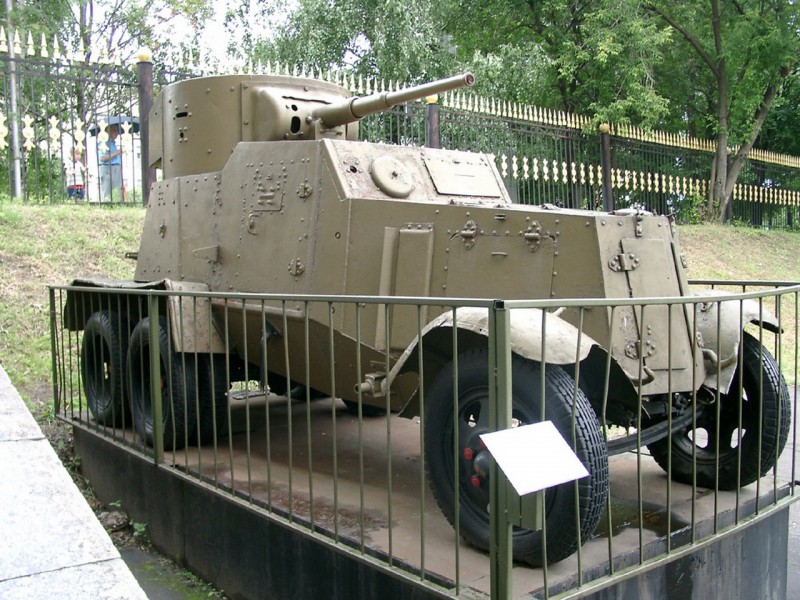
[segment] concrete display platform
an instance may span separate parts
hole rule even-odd
[[[0,599],[60,598],[145,600],[146,596],[123,561],[106,532],[71,479],[4,371],[0,366],[0,504],[4,510],[0,523]]]
[[[364,580],[363,563],[372,557],[404,565],[414,579],[424,577],[448,590],[489,592],[489,556],[460,543],[429,492],[420,458],[419,422],[395,417],[367,419],[363,422],[329,399],[312,403],[308,412],[304,403],[288,403],[285,398],[271,397],[235,401],[232,409],[233,437],[220,437],[216,446],[190,447],[164,457],[175,469],[153,469],[152,463],[132,456],[111,459],[91,433],[76,429],[76,442],[84,447],[83,462],[98,493],[110,485],[136,519],[148,521],[154,542],[159,542],[158,525],[165,525],[160,541],[166,551],[184,557],[188,565],[228,591],[250,571],[271,573],[260,585],[281,587],[310,569],[322,569],[319,537],[333,537],[365,558],[357,565],[327,567],[344,578],[349,568]],[[547,583],[551,593],[567,590],[578,584],[579,560],[584,582],[607,573],[611,555],[615,571],[663,554],[668,540],[673,550],[742,519],[788,494],[787,482],[768,477],[737,492],[691,491],[691,487],[668,482],[662,470],[649,457],[626,454],[610,460],[611,516],[604,516],[594,538],[585,543],[580,554],[548,567]],[[656,597],[665,589],[688,594],[705,590],[732,598],[785,597],[788,507],[769,517],[658,569],[620,585],[629,591],[616,597]],[[260,513],[236,516],[233,522],[247,521],[237,541],[232,524],[197,523],[198,504],[231,518],[232,507],[218,508],[223,501],[251,512],[254,506],[293,520],[299,527],[286,525]],[[514,597],[540,596],[544,585],[543,571],[516,564],[512,573]],[[290,554],[301,562],[288,567],[285,556],[276,560],[276,549],[294,538],[298,545]],[[142,471],[130,479],[115,478],[115,473],[141,463]],[[239,541],[247,547],[236,551],[238,562],[225,555],[225,549]],[[124,443],[134,443],[133,433],[117,432]],[[223,582],[206,570],[210,560]],[[260,534],[258,519],[271,521]],[[244,572],[226,576],[224,566]],[[248,564],[242,564],[241,553],[249,549]],[[301,564],[312,553],[316,562]],[[159,489],[158,499],[146,489]],[[216,499],[197,500],[208,493]],[[668,488],[671,511],[666,512]],[[216,514],[207,514],[206,520],[215,521]],[[208,526],[207,533],[192,531]],[[720,581],[719,572],[731,574]],[[311,586],[307,598],[317,591]]]

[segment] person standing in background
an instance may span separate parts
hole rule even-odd
[[[112,124],[107,127],[108,139],[105,153],[99,156],[99,166],[102,198],[105,200],[112,201],[122,201],[122,164],[121,160],[122,150],[117,147],[116,141],[119,134],[119,130],[118,125]]]
[[[86,166],[82,160],[82,154],[80,148],[73,148],[72,153],[72,160],[65,166],[65,170],[67,185],[67,191],[68,199],[73,199],[77,202],[83,200],[85,196],[85,186]]]

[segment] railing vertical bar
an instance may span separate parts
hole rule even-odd
[[[778,386],[778,398],[777,423],[776,432],[780,439],[783,421],[786,417],[783,413],[784,400],[783,395],[784,391],[784,387],[779,381]],[[783,367],[783,355],[782,336],[778,334],[775,335],[775,354],[777,365],[779,378],[782,377]],[[773,483],[773,503],[777,503],[778,499],[778,463],[780,455],[780,451],[776,451],[774,456],[772,483]],[[775,299],[776,305],[776,318],[781,329],[782,329],[782,313],[783,295],[778,293],[778,288],[773,288],[776,293]]]
[[[570,443],[573,452],[577,452],[577,440],[576,436],[577,420],[577,411],[580,375],[581,357],[581,349],[584,327],[585,307],[580,307],[579,310],[577,338],[575,356],[575,373],[572,402],[570,431],[571,437]],[[578,588],[582,587],[584,582],[583,573],[583,554],[582,550],[583,542],[581,530],[580,489],[576,481],[574,488],[575,514],[575,525],[578,538],[578,547],[576,556],[577,564],[577,568]]]
[[[453,393],[452,403],[453,407],[454,455],[453,465],[455,466],[453,475],[454,495],[454,522],[455,538],[458,542],[461,538],[460,515],[460,476],[458,466],[461,460],[460,451],[460,444],[459,387],[459,364],[457,307],[451,308],[453,325],[452,329]],[[455,542],[455,593],[459,593],[461,588],[460,579],[460,544]]]
[[[304,356],[305,368],[304,370],[305,392],[307,454],[308,485],[309,503],[309,513],[310,525],[312,532],[315,528],[314,521],[314,498],[313,475],[312,440],[311,395],[310,339],[309,308],[308,300],[303,303],[304,309],[303,315],[304,331]]]
[[[364,489],[365,485],[364,466],[363,395],[359,385],[356,389],[357,402],[358,422],[357,428],[358,432],[358,457],[359,479],[359,549],[362,554],[366,552],[365,533],[365,520],[366,516],[365,505],[365,496]],[[361,333],[361,303],[355,303],[355,325],[356,347],[356,379],[358,384],[363,380],[362,365],[362,357],[361,346],[362,342]]]
[[[159,298],[152,294],[148,294],[149,338],[150,380],[151,403],[153,419],[152,427],[153,435],[153,460],[156,465],[163,463],[164,445],[163,419],[161,387],[161,380],[163,376],[161,369],[159,329]],[[143,371],[147,367],[143,366]]]
[[[55,290],[51,286],[48,291],[49,301],[49,314],[51,357],[51,369],[53,380],[52,384],[53,386],[54,412],[57,415],[60,411],[58,363],[56,339],[57,338],[56,331],[57,323],[56,319],[55,298]]]
[[[691,522],[691,544],[697,543],[697,444],[695,443],[697,432],[697,392],[694,388],[691,395],[692,417],[692,423],[691,427],[692,437],[692,475]],[[697,340],[697,312],[698,308],[697,304],[693,304],[693,315],[692,340]],[[696,374],[696,368],[697,362],[696,358],[697,344],[693,342],[692,347],[693,381],[697,381]]]
[[[337,544],[340,540],[339,525],[338,478],[338,446],[336,404],[336,385],[335,358],[334,317],[335,307],[333,302],[328,302],[328,330],[330,382],[331,392],[331,413],[332,447],[333,507],[334,532],[333,539]]]
[[[719,523],[719,513],[720,453],[721,409],[721,395],[720,391],[721,379],[721,361],[717,359],[715,371],[716,386],[714,408],[715,413],[714,434],[714,493],[714,505],[713,528],[714,533],[718,533]],[[721,304],[717,304],[716,335],[716,345],[715,350],[717,357],[722,356],[721,351],[721,332],[722,318],[720,318],[721,312]]]
[[[228,458],[231,482],[235,482],[234,454],[233,443],[232,408],[228,402],[227,413],[228,445]],[[229,303],[226,297],[223,307],[223,323],[225,347],[225,352],[226,356],[230,356],[230,326]],[[228,377],[230,381],[230,366],[228,366]],[[232,485],[231,487],[231,494],[236,493]]]
[[[758,327],[759,352],[758,371],[758,384],[757,403],[758,407],[757,448],[757,469],[758,471],[756,481],[756,502],[755,513],[758,514],[761,507],[761,484],[762,454],[764,415],[764,374],[763,363],[764,359],[763,355],[764,351],[763,338],[763,327]],[[758,319],[759,323],[763,323],[763,298],[759,298]],[[779,435],[780,428],[775,431]]]
[[[793,405],[792,416],[793,420],[792,427],[792,444],[791,475],[790,482],[792,496],[796,495],[797,477],[797,444],[797,430],[798,414],[797,416],[798,404],[797,392],[798,386],[798,376],[800,373],[799,361],[800,363],[800,348],[798,343],[800,340],[800,311],[798,306],[800,303],[800,294],[794,292],[794,349],[793,372]]]
[[[290,522],[294,521],[293,502],[293,456],[294,452],[293,447],[293,419],[291,393],[291,372],[290,357],[289,332],[286,300],[282,300],[281,303],[284,349],[284,354],[286,373],[286,398],[288,449],[288,517]]]
[[[391,408],[392,400],[391,385],[385,380],[386,385],[385,394],[386,428],[386,457],[387,479],[387,510],[388,562],[390,566],[394,566],[393,529],[393,512],[392,508],[394,504],[393,493],[392,428]],[[384,360],[384,371],[388,375],[391,369],[392,360],[390,351],[391,347],[390,330],[390,313],[388,304],[384,304],[378,308],[384,312],[384,337],[385,341]]]
[[[490,375],[489,396],[489,427],[492,432],[507,429],[511,426],[511,415],[512,382],[511,375],[512,363],[510,337],[510,313],[502,301],[495,301],[489,311],[489,371]],[[491,599],[496,600],[511,599],[513,589],[511,576],[513,559],[512,536],[512,526],[506,515],[506,508],[508,504],[508,482],[494,460],[490,467],[490,571]]]
[[[547,311],[542,310],[541,313],[541,340],[540,344],[541,360],[540,392],[539,396],[542,400],[540,410],[539,421],[542,422],[546,420],[546,403],[547,399],[546,388],[547,348],[546,340],[547,336]],[[542,571],[544,594],[545,599],[550,598],[549,587],[549,576],[547,552],[547,546],[548,542],[546,501],[541,502],[542,544]]]
[[[260,331],[261,335],[260,340],[262,361],[260,365],[261,371],[261,378],[265,400],[265,442],[266,464],[266,474],[267,482],[266,487],[268,512],[273,512],[272,491],[272,468],[270,407],[269,396],[270,392],[268,382],[269,365],[268,350],[267,346],[268,342],[268,327],[266,319],[265,302],[262,298],[260,302]]]
[[[190,398],[186,391],[190,389],[187,373],[187,354],[184,350],[182,342],[185,338],[184,331],[184,305],[182,296],[178,296],[177,332],[176,333],[177,339],[181,341],[179,358],[181,362],[181,381],[183,393],[181,394],[185,421],[182,432],[177,431],[177,424],[174,420],[174,405],[175,397],[174,390],[170,390],[170,406],[172,407],[173,421],[173,427],[176,432],[173,438],[174,442],[173,446],[177,446],[178,434],[181,434],[183,441],[183,448],[184,466],[188,467],[189,440],[191,432],[191,425],[188,420],[188,416],[190,415],[189,404],[194,402],[194,398]],[[173,454],[173,464],[177,464],[177,447]],[[169,352],[170,361],[176,352]],[[197,388],[195,379],[195,385],[191,387],[196,391]],[[170,342],[172,344],[172,336],[169,336]],[[167,306],[169,306],[169,298],[167,298]],[[167,317],[170,312],[167,308]],[[196,377],[198,372],[194,371]]]
[[[637,381],[637,413],[636,417],[637,449],[636,453],[637,473],[637,503],[638,525],[638,542],[639,564],[644,564],[644,521],[643,498],[642,465],[642,442],[641,437],[643,406],[642,408],[643,398],[642,390],[643,386],[645,342],[644,337],[646,330],[646,311],[647,305],[640,305],[641,316],[639,338],[638,366]]]
[[[668,433],[667,438],[667,466],[666,489],[666,555],[670,554],[672,549],[672,488],[671,469],[672,433],[673,378],[672,368],[673,360],[673,309],[676,305],[668,304],[667,351],[668,358],[667,393],[668,397],[667,410]],[[684,306],[679,306],[681,312],[685,315]],[[696,340],[692,339],[689,341],[694,346]]]
[[[241,351],[243,355],[245,387],[245,445],[246,453],[245,458],[246,466],[247,488],[247,498],[249,503],[253,504],[252,459],[252,455],[251,398],[250,380],[248,348],[247,338],[248,326],[247,305],[243,299],[241,305],[242,335],[244,339]]]
[[[735,522],[738,523],[740,518],[740,499],[741,477],[742,460],[743,418],[743,379],[740,375],[734,391],[737,395],[737,447],[736,458],[737,462],[736,475],[735,506],[734,512],[735,518]],[[743,336],[744,328],[744,323],[743,302],[738,303],[738,330]],[[737,369],[738,373],[742,373],[744,356],[743,353],[743,345],[741,342],[737,349]]]
[[[607,414],[612,358],[612,352],[607,352],[603,387],[602,406],[602,425],[604,440],[608,443],[608,427]],[[606,496],[606,523],[608,534],[607,538],[608,552],[608,559],[609,577],[613,576],[615,572],[614,556],[613,549],[613,529],[611,499],[611,487],[609,484]],[[617,310],[617,306],[610,306],[609,329],[610,333],[614,331]]]
[[[421,305],[416,304],[416,320],[417,338],[419,342],[418,362],[419,392],[420,439],[419,443],[420,455],[420,462],[424,465],[426,460],[425,449],[425,417],[426,409],[424,359],[424,341],[422,336],[423,324]],[[425,468],[420,468],[419,491],[420,533],[420,579],[424,581],[426,560],[425,547],[425,492],[426,488],[425,475]]]

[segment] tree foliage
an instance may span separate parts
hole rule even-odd
[[[84,52],[105,50],[109,55],[117,54],[122,61],[128,61],[140,47],[148,47],[156,53],[167,53],[175,49],[186,36],[175,36],[175,28],[189,29],[197,36],[202,33],[203,27],[212,14],[212,0],[37,0],[33,1],[17,1],[11,15],[6,14],[5,5],[0,6],[3,24],[24,31],[33,33],[37,39],[43,33],[50,42],[54,34],[63,49],[76,49],[83,46]]]
[[[240,57],[324,69],[348,67],[358,74],[373,75],[410,81],[440,76],[455,68],[454,50],[442,25],[447,2],[435,3],[424,0],[340,0],[330,3],[323,0],[300,0],[291,15],[273,31],[265,31],[261,36],[246,27],[241,47],[233,50]],[[228,26],[231,31],[243,30],[242,25],[256,21],[276,23],[285,12],[285,3],[280,0],[253,5],[246,1],[228,12]]]
[[[736,2],[722,2],[715,0],[700,3],[689,0],[658,0],[641,4],[645,12],[659,17],[677,36],[693,58],[691,64],[696,70],[697,83],[692,87],[705,94],[705,105],[693,105],[692,119],[705,119],[705,129],[716,137],[716,152],[712,174],[712,192],[709,198],[709,212],[717,212],[723,220],[735,183],[775,101],[781,94],[787,79],[796,67],[800,50],[797,2],[782,0],[740,0]],[[737,145],[737,151],[729,159],[728,152],[731,145]]]

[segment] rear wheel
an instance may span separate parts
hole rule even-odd
[[[172,348],[165,316],[159,319],[158,335],[161,377],[159,383],[162,402],[161,420],[165,450],[183,447],[194,431],[196,418],[195,405],[195,392],[196,388],[194,355],[177,353]],[[132,419],[135,429],[147,445],[153,445],[154,436],[153,427],[155,419],[151,389],[152,376],[150,366],[151,343],[149,334],[150,318],[144,318],[137,324],[132,333],[128,351],[127,366]]]
[[[118,425],[122,423],[125,410],[125,364],[128,339],[128,328],[127,321],[123,320],[116,311],[95,311],[85,323],[81,349],[81,373],[88,407],[95,420],[104,425]]]
[[[454,381],[452,363],[437,375],[428,397],[424,421],[426,471],[434,495],[441,509],[451,523],[455,524],[455,481],[460,489],[460,532],[465,541],[482,550],[488,550],[490,541],[489,508],[488,452],[478,437],[489,430],[488,352],[482,348],[461,355],[458,362],[457,449],[454,422]],[[591,536],[601,516],[608,489],[608,461],[606,447],[597,418],[583,392],[578,390],[575,399],[574,451],[589,472],[588,477],[548,489],[545,494],[547,541],[546,554],[547,562],[556,562],[569,556]],[[516,426],[541,421],[541,365],[514,355],[512,367],[512,419]],[[572,422],[574,382],[564,370],[548,364],[545,371],[545,419],[552,421],[567,442],[573,439]],[[543,533],[515,527],[513,531],[513,558],[538,566],[544,562]],[[453,458],[455,449],[459,458]]]
[[[745,333],[742,340],[742,365],[732,381],[728,393],[721,395],[719,409],[714,403],[697,409],[696,429],[689,427],[672,435],[672,479],[691,485],[693,480],[693,455],[696,455],[696,480],[698,485],[713,489],[717,483],[717,472],[719,489],[730,490],[749,484],[768,473],[785,446],[789,432],[791,409],[787,385],[774,358],[753,336]],[[666,438],[647,445],[655,461],[667,472],[669,456],[668,442]],[[741,403],[741,425],[739,414]]]

